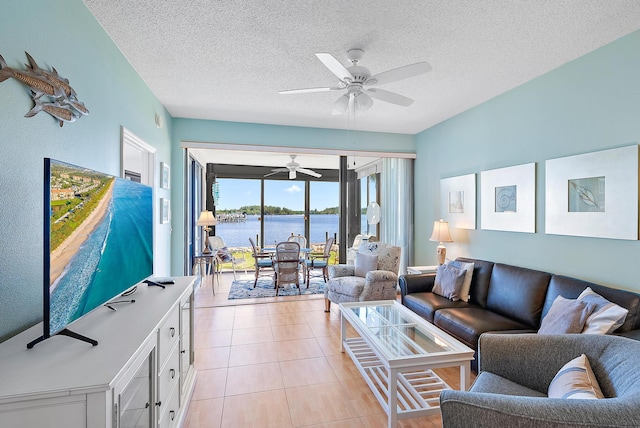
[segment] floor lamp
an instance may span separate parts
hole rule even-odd
[[[430,241],[440,242],[437,248],[438,265],[444,264],[446,256],[446,249],[443,242],[453,242],[450,235],[448,223],[442,219],[438,220],[440,221],[435,221],[432,236],[431,234]]]
[[[216,219],[211,211],[202,211],[197,221],[197,226],[203,226],[204,234],[205,232],[205,237],[204,248],[202,252],[204,254],[211,254],[212,251],[209,247],[209,230],[210,230],[209,226],[213,226],[217,224],[217,220]]]

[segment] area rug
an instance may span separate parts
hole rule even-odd
[[[229,300],[238,299],[245,299],[271,297],[276,297],[276,292],[272,278],[261,278],[253,289],[254,279],[242,279],[234,280],[231,286],[228,298]],[[322,278],[311,278],[308,289],[306,283],[300,285],[300,291],[302,295],[323,294],[324,290],[325,284]],[[288,288],[280,288],[278,296],[297,296],[299,291],[295,286],[290,284]]]

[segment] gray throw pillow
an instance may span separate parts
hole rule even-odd
[[[542,320],[538,334],[577,334],[581,333],[587,319],[596,306],[583,300],[571,299],[567,299],[559,295],[554,301],[549,311]]]
[[[465,270],[454,267],[450,265],[443,264],[438,267],[436,274],[435,282],[432,291],[436,294],[454,301],[460,300],[466,272]]]
[[[465,271],[465,276],[463,286],[461,291],[460,300],[467,302],[470,296],[469,296],[472,278],[474,271],[474,263],[467,263],[456,260],[454,261],[448,261],[447,264],[449,265]]]
[[[366,277],[367,272],[377,270],[378,260],[378,255],[370,255],[362,253],[357,253],[355,261],[355,276],[362,277]]]

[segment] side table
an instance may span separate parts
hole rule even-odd
[[[202,283],[211,271],[211,285],[213,294],[215,297],[215,275],[217,271],[217,266],[219,261],[216,253],[213,252],[209,254],[198,254],[193,256],[194,262],[192,269],[192,274],[196,274],[194,273],[197,265],[200,277],[200,283]]]
[[[416,274],[432,273],[436,273],[438,266],[439,265],[435,265],[431,266],[408,266],[407,269],[407,274],[411,275]]]

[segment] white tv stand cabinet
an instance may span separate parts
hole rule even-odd
[[[38,344],[32,349],[27,349],[27,343],[42,335],[42,322],[0,344],[0,427],[30,428],[35,427],[60,428],[124,428],[128,426],[174,428],[181,426],[195,385],[195,370],[193,364],[193,285],[196,277],[176,277],[174,283],[162,288],[139,283],[136,292],[126,299],[135,299],[135,303],[122,303],[115,305],[116,312],[102,306],[73,323],[68,329],[100,342],[96,346],[65,336],[54,336]]]

